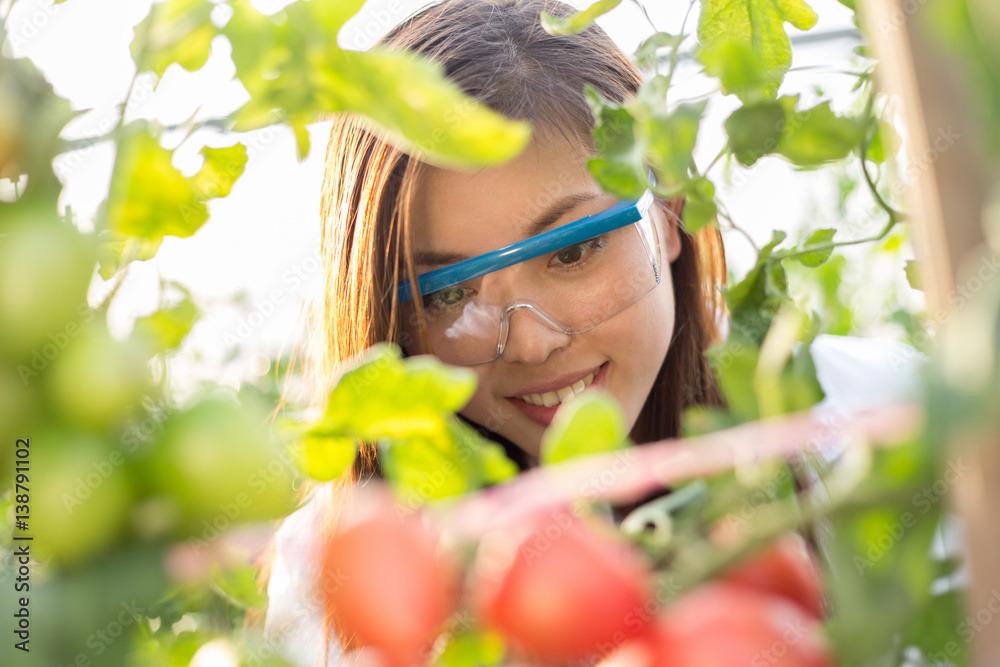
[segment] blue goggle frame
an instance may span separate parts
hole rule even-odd
[[[555,250],[596,237],[607,232],[637,222],[645,217],[653,200],[653,193],[647,190],[638,200],[624,200],[598,213],[584,217],[556,228],[486,253],[419,275],[418,280],[421,294],[428,294],[452,285],[458,284],[542,255]],[[414,299],[408,279],[398,283],[398,296],[400,304]]]

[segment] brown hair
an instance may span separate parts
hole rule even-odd
[[[577,11],[555,0],[444,0],[401,23],[382,40],[382,45],[414,51],[441,63],[447,76],[472,97],[508,118],[528,121],[536,133],[556,133],[593,150],[593,117],[583,92],[587,84],[611,101],[622,102],[636,94],[642,80],[640,72],[610,38],[596,25],[574,36],[551,36],[541,28],[539,15],[542,10],[561,18]],[[399,150],[361,118],[351,113],[335,116],[327,151],[321,215],[321,247],[325,270],[324,297],[313,314],[314,337],[310,372],[315,384],[315,403],[322,404],[342,362],[381,340],[402,343],[395,285],[403,277],[416,278],[408,254],[409,205],[421,163]],[[724,255],[718,230],[710,227],[692,235],[681,232],[681,254],[671,265],[676,307],[675,332],[668,353],[631,436],[639,443],[680,435],[682,409],[692,405],[722,403],[703,351],[718,339],[717,319],[722,307],[717,287],[725,281]],[[379,474],[375,450],[364,446],[353,472],[344,484]],[[673,215],[670,202],[658,201],[666,213]],[[519,453],[504,443],[513,458]],[[339,638],[349,647],[349,637]]]

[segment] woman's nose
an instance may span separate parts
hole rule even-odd
[[[502,359],[511,362],[515,361],[531,365],[544,363],[552,353],[568,347],[572,341],[572,335],[554,328],[545,322],[546,316],[529,308],[515,310],[510,313],[504,337]]]

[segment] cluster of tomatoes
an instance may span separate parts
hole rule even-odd
[[[388,496],[367,496],[340,517],[335,530],[323,540],[321,556],[322,589],[329,623],[350,649],[365,648],[366,656],[387,667],[406,667],[428,663],[432,646],[458,608],[471,611],[480,629],[502,634],[507,646],[507,661],[525,665],[576,665],[600,663],[605,667],[730,667],[734,665],[793,667],[828,667],[834,663],[822,635],[823,600],[819,578],[811,560],[794,536],[783,537],[720,575],[661,604],[656,575],[640,552],[608,527],[570,515],[541,517],[529,525],[505,528],[495,540],[488,537],[479,544],[468,568],[456,567],[456,559],[443,556],[439,538],[417,514],[398,514]]]

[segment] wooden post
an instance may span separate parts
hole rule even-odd
[[[947,328],[955,293],[963,293],[963,272],[994,256],[984,245],[983,213],[996,166],[982,150],[981,134],[969,112],[969,84],[960,68],[933,36],[932,11],[937,0],[859,0],[858,9],[879,61],[877,76],[884,89],[900,97],[913,181],[908,196],[908,208],[913,214],[913,233],[932,321]],[[967,599],[967,613],[974,618],[987,609],[992,621],[973,635],[972,662],[978,667],[1000,666],[1000,615],[989,610],[1000,590],[1000,434],[993,433],[958,454],[971,469],[953,488],[950,500],[961,518],[971,575]]]

